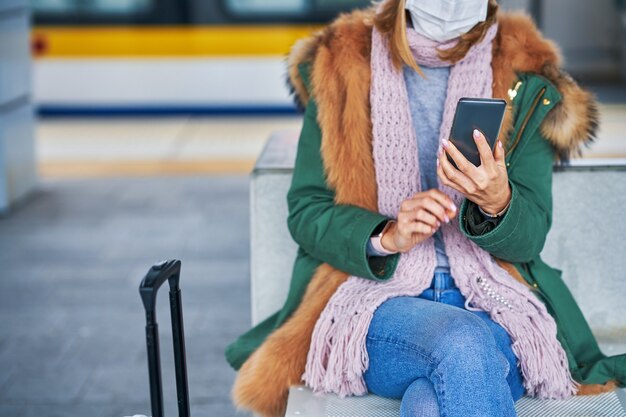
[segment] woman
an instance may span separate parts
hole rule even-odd
[[[300,247],[294,267],[290,292],[283,308],[227,347],[228,363],[240,370],[233,392],[236,404],[267,416],[282,415],[289,386],[304,383],[317,391],[349,395],[372,393],[402,399],[402,415],[494,415],[515,415],[514,402],[524,394],[540,398],[559,398],[605,391],[626,383],[626,355],[607,357],[601,353],[585,320],[560,277],[560,271],[545,264],[539,256],[551,223],[551,178],[553,161],[563,162],[593,138],[598,114],[593,98],[560,70],[557,47],[543,39],[527,16],[500,13],[494,0],[460,0],[447,2],[449,9],[438,8],[440,1],[387,0],[368,9],[344,15],[312,37],[296,44],[289,58],[289,79],[299,103],[306,109],[289,197],[289,230]],[[475,167],[446,139],[459,96],[503,98],[510,104],[494,151],[480,134],[474,135],[482,163]],[[449,154],[459,169],[446,160]]]

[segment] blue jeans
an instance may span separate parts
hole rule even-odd
[[[403,296],[389,299],[376,310],[368,331],[366,346],[369,358],[369,367],[363,376],[369,392],[385,397],[401,399],[401,417],[427,417],[516,416],[514,403],[525,394],[520,367],[511,347],[511,340],[504,328],[490,319],[488,313],[481,311],[475,312],[464,309],[465,298],[458,289],[449,273],[436,271],[431,286],[417,297]]]

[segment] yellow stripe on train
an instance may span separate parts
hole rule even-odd
[[[86,28],[62,27],[36,27],[32,33],[33,55],[38,58],[142,57],[181,57],[285,55],[296,40],[306,36],[318,27],[310,25],[296,25],[256,26],[241,26],[151,27],[108,27]]]

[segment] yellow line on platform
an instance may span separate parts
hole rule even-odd
[[[247,174],[252,171],[255,160],[243,160],[217,161],[204,160],[200,161],[79,161],[39,162],[39,174],[44,178],[87,178],[133,176],[167,176],[208,174],[206,175],[233,174]]]
[[[285,55],[295,41],[310,34],[317,27],[310,25],[285,25],[261,26],[248,25],[242,26],[172,27],[104,27],[90,28],[68,27],[36,27],[31,34],[35,58],[93,58],[102,57],[111,58],[134,57],[138,58],[161,57],[246,56]]]

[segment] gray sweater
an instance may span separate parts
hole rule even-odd
[[[431,68],[422,66],[426,79],[422,78],[419,74],[408,66],[404,66],[404,76],[407,88],[412,119],[417,138],[422,190],[426,190],[438,187],[436,169],[436,156],[438,145],[438,134],[442,119],[444,103],[446,96],[450,67]],[[434,235],[437,264],[435,271],[450,272],[448,258],[446,254],[441,231],[437,230]],[[369,241],[367,247],[367,256],[384,256],[374,249]]]
[[[404,77],[406,82],[413,125],[417,138],[422,191],[438,187],[436,168],[437,151],[439,144],[439,132],[443,114],[444,104],[446,97],[450,67],[443,67],[433,68],[421,66],[426,78],[422,78],[416,71],[404,65]],[[439,229],[433,234],[437,259],[437,266],[434,272],[450,272],[448,260],[445,250],[441,230]]]

